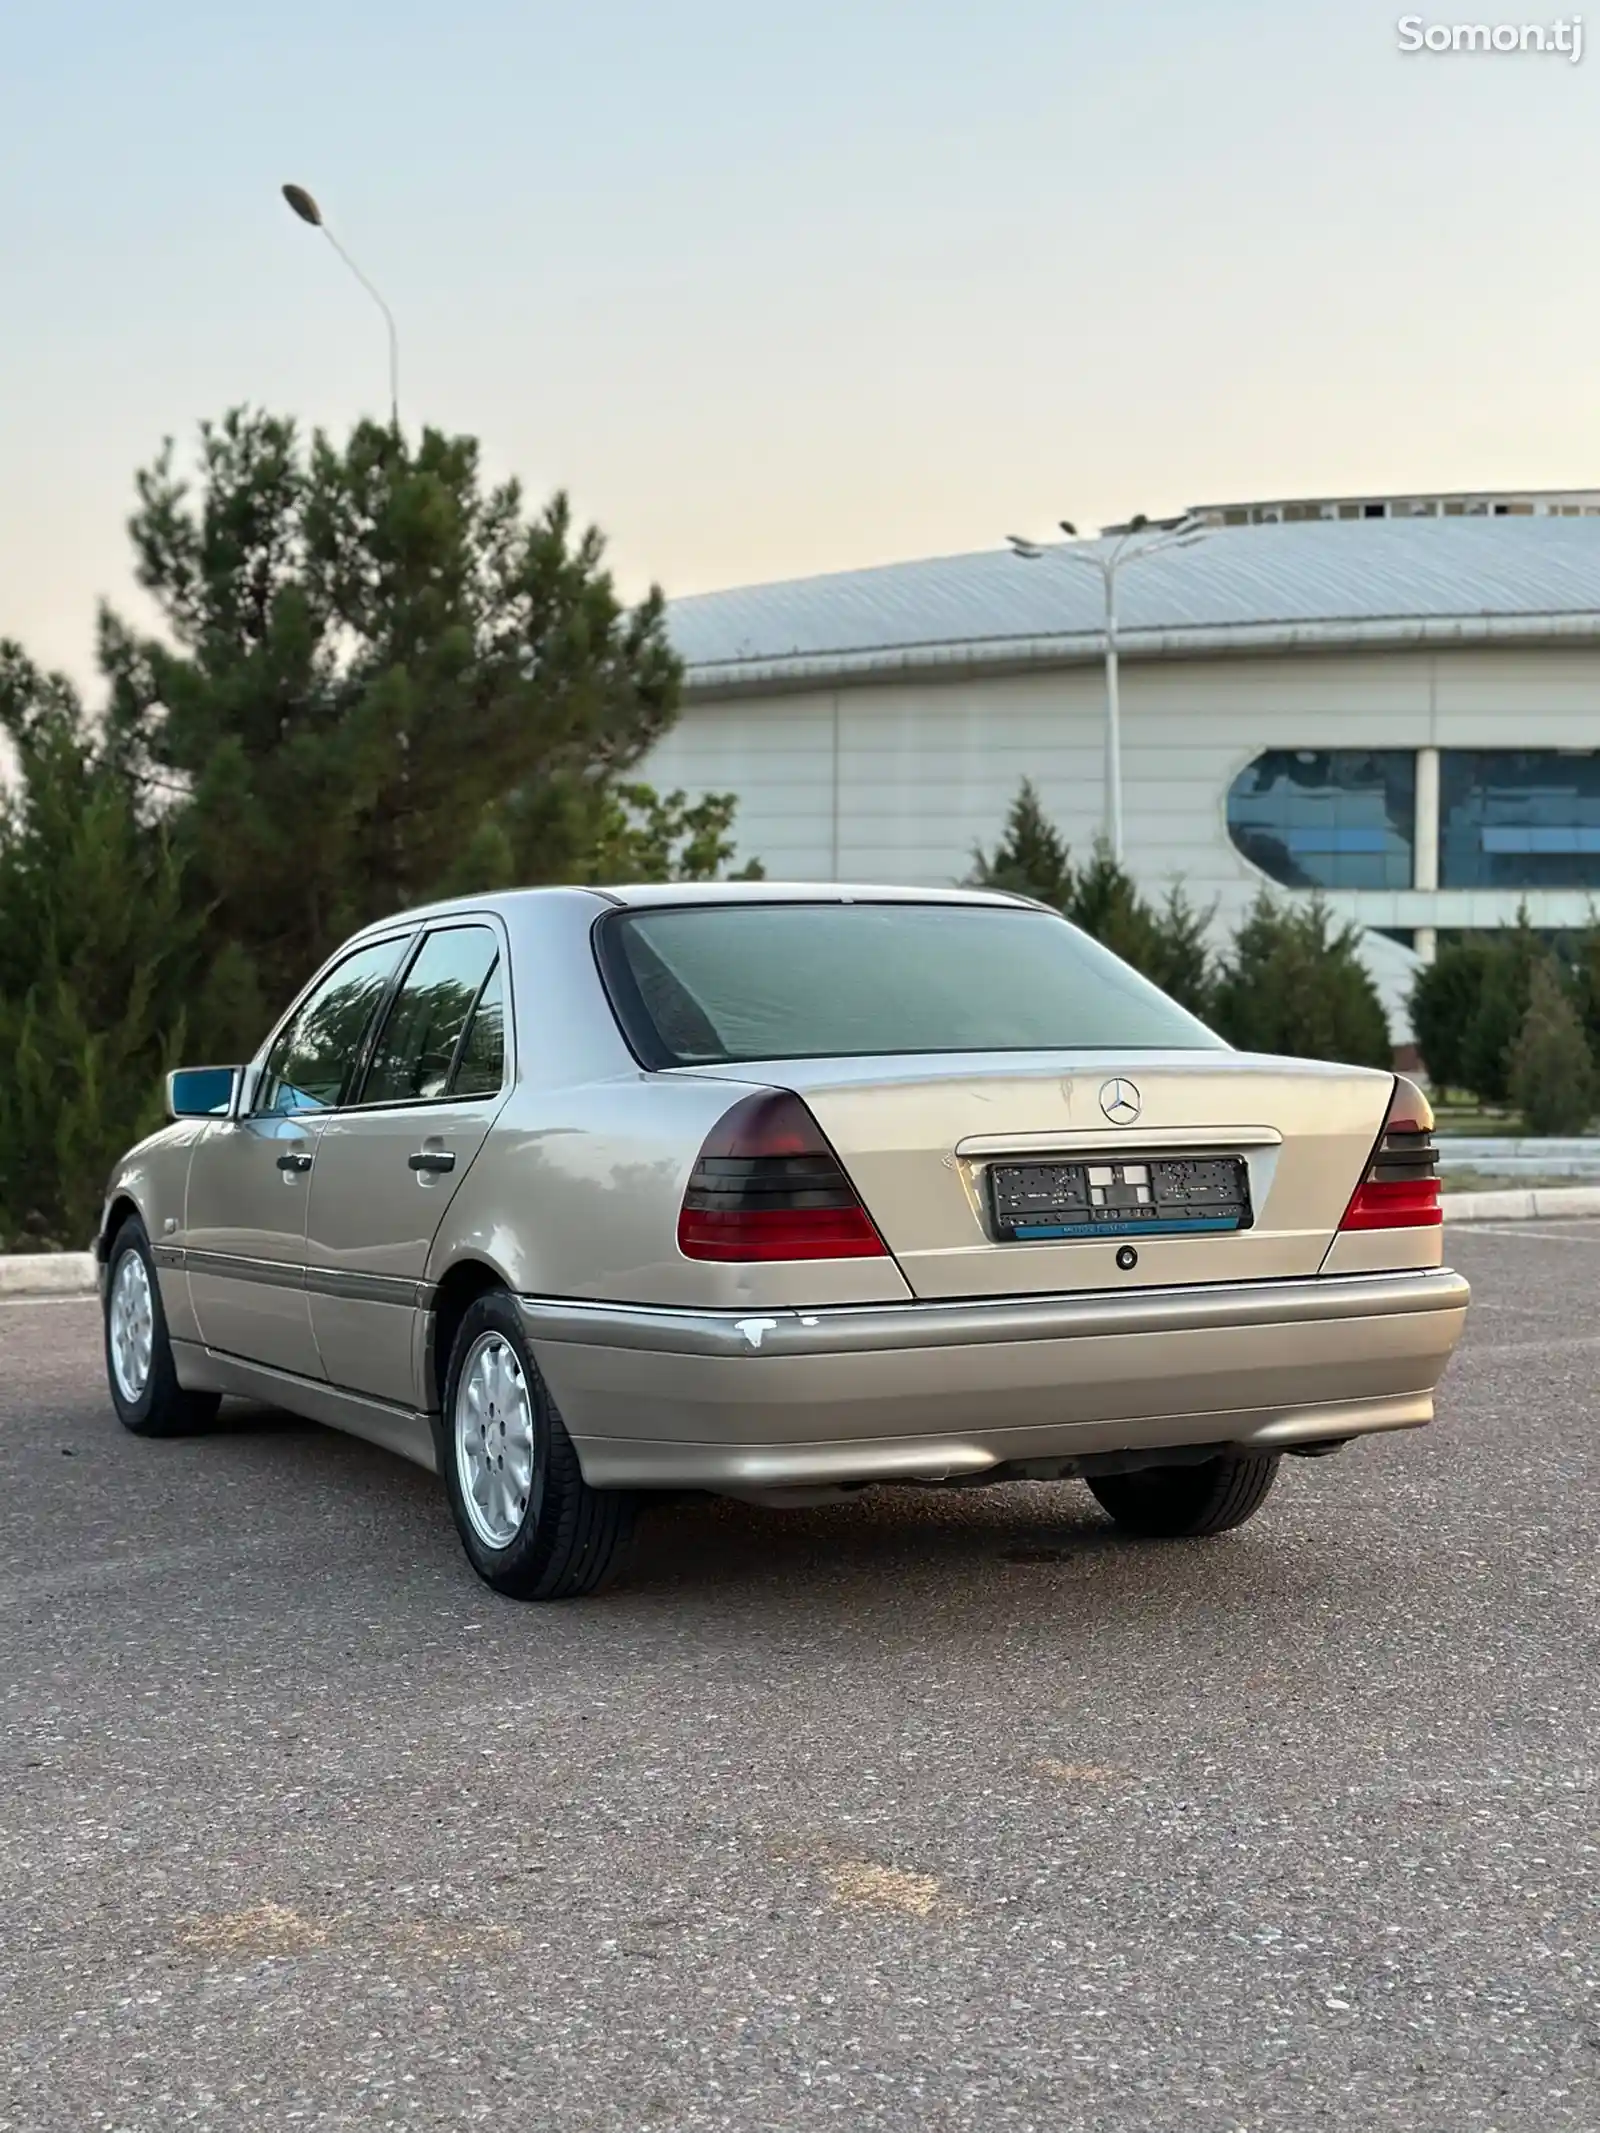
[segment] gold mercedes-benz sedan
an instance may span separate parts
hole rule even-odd
[[[153,1436],[203,1427],[226,1394],[269,1403],[371,1439],[440,1473],[470,1562],[501,1593],[539,1600],[589,1594],[617,1573],[647,1492],[697,1490],[800,1506],[879,1484],[952,1486],[1081,1477],[1116,1524],[1143,1537],[1211,1536],[1257,1511],[1285,1454],[1325,1455],[1361,1435],[1425,1424],[1469,1302],[1467,1282],[1444,1266],[1432,1114],[1420,1089],[1390,1073],[1239,1053],[1061,917],[1003,894],[743,885],[517,891],[418,910],[366,928],[317,973],[248,1066],[189,1068],[170,1077],[171,1124],[126,1155],[111,1179],[99,1236],[110,1396],[128,1429]]]

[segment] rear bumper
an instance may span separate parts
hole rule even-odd
[[[1412,1272],[1103,1295],[735,1313],[518,1299],[530,1341],[591,1482],[599,1486],[757,1490],[971,1477],[1020,1462],[1065,1462],[1127,1451],[1216,1444],[1272,1450],[1430,1422],[1434,1391],[1462,1330],[1470,1288],[1453,1270]]]

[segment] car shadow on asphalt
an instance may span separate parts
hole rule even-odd
[[[632,1565],[615,1587],[582,1607],[649,1609],[653,1602],[739,1599],[760,1610],[770,1601],[902,1610],[925,1598],[940,1605],[1010,1588],[1027,1615],[1043,1593],[1085,1581],[1137,1612],[1160,1596],[1163,1605],[1202,1592],[1213,1605],[1235,1581],[1254,1596],[1373,1591],[1388,1582],[1385,1570],[1338,1525],[1310,1539],[1295,1503],[1310,1478],[1291,1460],[1258,1521],[1237,1533],[1196,1543],[1139,1541],[1117,1531],[1079,1483],[1016,1483],[991,1487],[872,1487],[835,1504],[789,1509],[691,1493],[648,1499],[640,1518]],[[440,1483],[425,1470],[361,1440],[281,1412],[229,1401],[215,1433],[240,1453],[259,1451],[265,1468],[294,1445],[289,1480],[309,1490],[323,1518],[331,1512],[330,1487],[348,1495],[351,1519],[370,1544],[392,1515],[397,1573],[427,1531],[438,1544],[434,1570],[453,1567],[468,1592],[476,1583],[458,1543]]]
[[[1158,1559],[1171,1569],[1217,1549],[1133,1541],[1105,1521],[1085,1489],[1069,1484],[1015,1484],[982,1490],[877,1488],[840,1505],[786,1511],[709,1497],[682,1499],[649,1508],[641,1520],[632,1570],[617,1594],[635,1599],[740,1590],[752,1598],[765,1590],[810,1591],[814,1598],[848,1588],[860,1599],[873,1586],[900,1604],[922,1587],[948,1595],[970,1576],[991,1584],[997,1572],[1022,1585],[1071,1583],[1078,1574],[1115,1577],[1121,1565],[1135,1585],[1147,1582]]]

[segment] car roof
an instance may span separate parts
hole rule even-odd
[[[690,882],[633,884],[596,890],[626,908],[644,908],[661,905],[793,902],[871,902],[1012,904],[1022,900],[1005,892],[961,888],[937,889],[892,885],[825,882],[773,882],[764,880],[702,883]]]
[[[750,905],[781,903],[886,903],[1029,907],[1031,899],[1006,892],[971,888],[933,888],[809,881],[779,882],[765,881],[687,882],[531,888],[462,896],[394,913],[362,929],[362,935],[458,914],[498,912],[509,918],[536,905],[563,902],[632,909],[659,907]]]

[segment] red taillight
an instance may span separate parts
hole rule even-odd
[[[1357,1190],[1340,1226],[1345,1231],[1437,1225],[1443,1221],[1438,1178],[1433,1177],[1423,1180],[1409,1181],[1368,1178]]]
[[[1400,1085],[1366,1174],[1351,1200],[1339,1228],[1345,1232],[1438,1226],[1442,1221],[1437,1151],[1430,1124],[1420,1122],[1428,1116],[1410,1085]]]
[[[786,1091],[754,1094],[733,1107],[708,1138],[690,1178],[678,1224],[678,1246],[686,1257],[701,1260],[755,1262],[884,1256],[887,1249],[822,1131],[798,1097]]]
[[[744,1208],[728,1210],[685,1206],[679,1218],[678,1244],[685,1257],[712,1261],[765,1262],[883,1256],[885,1247],[862,1209]]]

